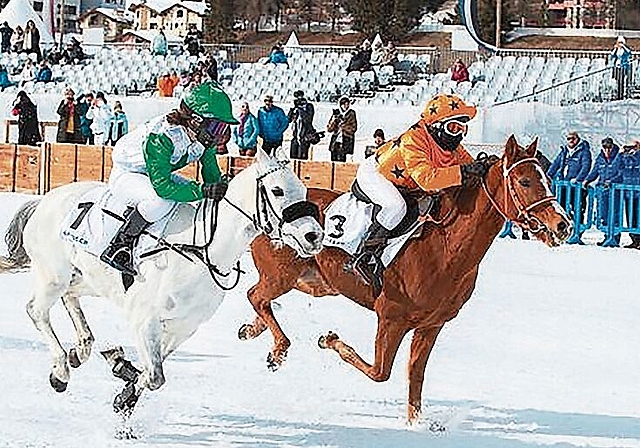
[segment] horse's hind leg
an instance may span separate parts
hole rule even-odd
[[[410,354],[410,359],[408,365],[409,392],[408,403],[408,423],[413,424],[417,422],[421,413],[421,399],[425,370],[428,359],[442,326],[425,328],[417,328],[414,332],[411,345]]]
[[[48,275],[36,264],[34,264],[34,271],[36,275],[36,286],[34,294],[32,298],[27,305],[26,310],[31,319],[43,338],[49,349],[53,359],[53,364],[50,375],[50,384],[57,392],[61,392],[65,391],[70,377],[67,361],[67,355],[52,327],[50,320],[50,309],[55,303],[65,292],[69,285],[70,279],[68,276],[58,276]]]
[[[74,368],[78,368],[82,363],[86,362],[89,358],[94,340],[93,336],[80,305],[78,292],[73,288],[82,280],[76,280],[76,277],[73,277],[71,287],[62,297],[63,303],[66,308],[76,330],[77,340],[76,346],[70,349],[68,354],[69,364]]]
[[[410,329],[409,324],[403,319],[396,316],[393,318],[386,316],[386,310],[382,310],[385,314],[378,312],[378,325],[375,343],[375,360],[373,364],[366,363],[357,353],[353,348],[342,342],[336,334],[331,332],[324,336],[320,337],[318,343],[321,348],[330,348],[337,352],[343,360],[357,368],[374,381],[379,382],[385,381],[389,378],[396,353],[403,338]],[[378,301],[384,301],[381,296]]]

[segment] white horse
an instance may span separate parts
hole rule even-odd
[[[0,264],[0,272],[23,265],[26,258],[20,246],[21,239],[35,274],[33,295],[27,306],[27,312],[48,346],[53,359],[49,382],[56,391],[64,392],[70,377],[69,365],[77,367],[89,358],[94,338],[82,312],[79,299],[82,294],[109,298],[123,309],[136,337],[136,345],[142,367],[141,373],[128,362],[116,364],[117,360],[124,360],[122,352],[110,351],[113,373],[129,383],[113,404],[116,410],[130,412],[144,389],[155,390],[164,385],[163,360],[196,331],[199,325],[212,317],[226,293],[216,276],[230,273],[244,251],[260,232],[291,247],[303,257],[313,256],[322,249],[323,230],[317,220],[317,208],[306,201],[306,187],[284,162],[259,151],[254,163],[231,180],[226,196],[218,206],[217,227],[209,245],[197,256],[191,251],[166,250],[141,260],[135,282],[126,291],[119,272],[103,263],[96,257],[59,238],[60,227],[68,213],[85,193],[99,184],[94,182],[83,182],[62,186],[47,193],[36,207],[24,207],[16,213],[7,233],[8,240],[13,240],[12,254],[22,254]],[[181,204],[166,229],[166,241],[173,244],[193,242],[196,208],[189,204]],[[77,343],[68,354],[59,342],[50,321],[50,309],[61,297],[77,332]],[[211,229],[215,227],[216,213],[210,212],[199,225]]]

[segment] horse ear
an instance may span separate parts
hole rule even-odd
[[[270,158],[270,156],[261,148],[257,148],[255,159],[257,163],[261,164],[266,163],[264,162]]]
[[[526,152],[528,157],[535,157],[537,151],[538,137],[536,137],[534,141],[527,147]]]
[[[506,144],[505,151],[508,162],[512,162],[516,159],[517,153],[519,147],[514,134],[512,134],[509,138]]]
[[[289,159],[286,152],[283,147],[284,146],[281,146],[276,149],[274,153],[274,158],[278,161],[287,162],[290,160]]]

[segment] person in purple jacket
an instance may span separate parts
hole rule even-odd
[[[571,213],[575,199],[573,195],[576,191],[580,191],[582,197],[581,210],[581,214],[583,218],[586,207],[587,199],[587,190],[582,185],[590,171],[592,162],[592,158],[589,143],[585,140],[580,138],[577,132],[573,131],[567,134],[566,141],[566,145],[562,145],[559,153],[547,172],[550,179],[568,181],[579,186],[571,190],[570,198],[562,198],[565,190],[561,189],[558,199],[561,204],[567,204],[567,212]]]
[[[598,184],[604,188],[601,193],[597,198],[598,202],[598,215],[604,225],[608,225],[610,197],[612,190],[608,189],[613,183],[622,183],[622,159],[619,154],[620,150],[619,146],[615,144],[611,136],[602,140],[602,149],[595,161],[593,167],[584,182],[585,187],[597,179],[598,179]],[[620,196],[620,191],[615,191],[613,215],[614,222],[619,222]],[[613,236],[618,246],[620,239],[620,233]],[[604,240],[597,244],[602,245]]]

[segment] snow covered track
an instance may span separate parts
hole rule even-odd
[[[135,340],[118,309],[105,300],[82,300],[83,307],[96,339],[95,351],[87,363],[77,372],[64,395],[55,394],[47,382],[49,363],[46,349],[24,310],[30,293],[31,272],[0,275],[0,378],[0,447],[205,447],[439,447],[510,448],[553,446],[640,447],[640,347],[639,252],[593,247],[562,247],[551,251],[538,242],[497,240],[481,265],[476,292],[457,318],[443,329],[429,363],[429,377],[422,396],[425,402],[423,422],[415,428],[405,427],[407,337],[389,382],[377,385],[316,346],[318,336],[331,329],[356,344],[367,358],[372,356],[376,317],[343,297],[311,300],[302,295],[281,299],[277,317],[293,340],[288,360],[276,374],[267,371],[263,359],[272,341],[263,337],[248,344],[237,339],[237,329],[254,315],[244,293],[258,278],[248,253],[241,260],[248,273],[216,314],[164,364],[168,384],[153,395],[143,395],[130,424],[137,440],[123,441],[114,438],[120,423],[111,410],[112,397],[121,387],[97,351],[110,343],[124,343],[129,353]],[[72,347],[76,337],[64,308],[59,303],[51,311],[64,347]],[[4,230],[17,207],[31,196],[0,194],[0,229]],[[432,421],[444,424],[446,432],[428,430]]]

